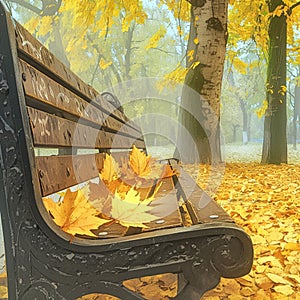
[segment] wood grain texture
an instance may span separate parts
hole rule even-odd
[[[38,156],[35,158],[36,162],[36,168],[40,183],[42,194],[43,197],[57,192],[67,188],[97,177],[103,166],[104,154],[100,153],[99,154],[89,155],[79,155],[71,156],[73,155],[61,156]]]
[[[129,127],[129,125],[100,110],[97,106],[93,105],[93,101],[89,103],[76,94],[41,72],[22,60],[19,60],[19,66],[22,73],[23,85],[26,96],[36,100],[34,103],[30,102],[36,107],[40,107],[40,102],[47,105],[43,105],[44,110],[51,110],[60,113],[69,113],[78,118],[92,122],[99,126],[111,129],[115,131],[119,131],[128,135],[141,136],[138,126],[135,130],[131,122]]]
[[[183,192],[187,207],[190,214],[192,220],[194,224],[203,223],[226,222],[233,222],[229,215],[205,192],[184,169],[179,167],[179,165],[173,165],[173,168],[178,169],[179,176],[178,177],[179,186],[177,188]]]
[[[110,149],[114,148],[119,149],[130,149],[134,143],[138,147],[145,147],[144,142],[140,140],[136,140],[135,138],[112,133],[108,132],[103,129],[98,129],[75,122],[64,119],[38,110],[30,107],[27,108],[27,109],[30,120],[31,129],[35,146],[54,147],[75,147],[80,148],[103,149]]]
[[[138,127],[122,113],[111,104],[103,99],[99,93],[92,86],[88,85],[70,70],[61,62],[44,46],[37,40],[24,28],[20,24],[16,22],[16,37],[17,47],[19,51],[19,56],[28,63],[60,83],[70,89],[75,93],[80,95],[88,100],[97,103],[105,112],[114,116],[125,123],[132,125],[134,129]]]

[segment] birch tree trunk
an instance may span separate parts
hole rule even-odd
[[[189,42],[187,51],[194,50],[193,55],[193,62],[201,62],[195,68],[191,68],[186,76],[185,83],[182,93],[180,117],[180,121],[181,125],[178,132],[177,150],[174,155],[183,161],[191,163],[196,162],[208,163],[221,161],[220,138],[220,96],[227,39],[227,18],[228,0],[191,0],[191,26]]]

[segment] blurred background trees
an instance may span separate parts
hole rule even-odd
[[[177,104],[185,105],[185,92],[182,88],[184,82],[201,95],[192,110],[200,113],[200,119],[213,119],[207,116],[213,112],[215,116],[214,122],[201,124],[203,131],[202,137],[210,139],[209,147],[203,146],[203,138],[198,140],[200,130],[196,128],[195,150],[189,149],[189,144],[183,143],[186,147],[179,150],[188,159],[189,154],[193,157],[193,151],[201,152],[200,161],[210,162],[213,148],[215,158],[222,160],[221,143],[262,143],[262,163],[279,163],[287,161],[286,143],[291,143],[296,148],[299,137],[300,93],[300,49],[299,44],[300,6],[297,0],[272,0],[267,2],[261,0],[231,1],[211,0],[143,0],[124,1],[58,0],[6,0],[5,2],[15,18],[22,24],[78,75],[101,92],[108,90],[117,94],[125,90],[127,95],[117,95],[125,108],[127,114],[141,123],[142,128],[149,133],[146,138],[149,145],[175,145],[177,135],[184,142],[184,138],[176,126],[176,120],[180,119],[185,126],[191,133],[194,125],[190,128]],[[160,133],[162,118],[153,123],[152,115],[158,112],[166,118],[168,124],[164,125],[164,131]],[[208,101],[211,110],[201,111],[201,99]],[[167,97],[167,101],[160,103],[157,99]],[[144,92],[144,96],[137,94],[136,89]],[[155,83],[148,83],[155,77]],[[221,125],[223,136],[219,135]],[[142,77],[144,81],[134,81]]]

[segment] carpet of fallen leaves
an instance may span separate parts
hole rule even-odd
[[[214,290],[208,291],[202,299],[207,300],[257,300],[271,299],[276,300],[300,300],[300,165],[261,165],[257,163],[227,163],[225,173],[215,174],[215,182],[222,181],[217,190],[210,190],[206,183],[212,178],[208,166],[188,166],[188,170],[202,187],[210,193],[216,200],[246,232],[250,235],[254,245],[254,263],[250,274],[238,279],[222,279],[219,285]],[[150,300],[166,300],[175,295],[177,287],[175,275],[170,274],[147,277],[127,281],[126,285]],[[94,294],[86,296],[80,299],[107,300],[118,299],[111,296]]]
[[[261,165],[257,163],[228,163],[221,184],[213,197],[250,236],[254,245],[254,264],[250,274],[238,279],[223,279],[216,289],[207,293],[203,299],[215,300],[232,299],[236,300],[243,299],[272,299],[285,300],[300,299],[300,165]],[[198,177],[198,184],[206,182],[210,172],[207,167],[201,165]]]

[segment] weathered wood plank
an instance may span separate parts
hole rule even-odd
[[[86,100],[95,102],[106,112],[112,115],[126,123],[136,128],[140,131],[140,129],[122,113],[111,104],[103,99],[99,93],[94,88],[87,84],[71,71],[62,63],[44,46],[37,40],[24,28],[20,24],[16,22],[16,40],[20,58],[24,59],[38,69],[47,70],[48,76],[52,76],[54,80],[59,80],[61,84],[65,85],[73,89],[74,92],[82,95]]]
[[[98,229],[93,232],[100,237],[105,238],[136,234],[136,233],[145,232],[161,229],[174,227],[183,226],[181,216],[179,210],[177,198],[172,181],[169,177],[168,179],[164,179],[162,184],[155,198],[152,203],[153,207],[156,207],[157,209],[153,211],[156,215],[161,216],[155,221],[144,224],[149,228],[141,228],[131,227],[127,228],[117,223],[107,224],[103,225]],[[138,189],[138,191],[145,194],[144,188]],[[151,187],[148,187],[148,193],[151,189]]]
[[[202,190],[188,173],[182,168],[180,168],[180,175],[178,176],[178,180],[180,185],[176,187],[181,189],[185,196],[186,204],[188,209],[192,220],[194,224],[203,223],[210,223],[218,221],[223,222],[233,222],[229,215],[215,202],[206,192]],[[175,168],[179,168],[179,166],[175,166]]]
[[[23,85],[26,95],[39,101],[52,106],[53,108],[67,112],[79,118],[90,121],[98,125],[117,131],[136,137],[141,133],[137,130],[103,112],[93,105],[93,102],[89,103],[81,98],[77,95],[64,87],[44,74],[25,62],[21,60],[19,62],[20,71],[22,72]],[[34,104],[38,106],[38,103]]]
[[[36,168],[40,183],[42,194],[43,197],[57,192],[69,187],[73,186],[91,179],[97,177],[103,166],[104,156],[106,154],[98,153],[100,154],[84,155],[79,155],[71,156],[73,155],[61,156],[38,156],[35,158],[36,162]]]
[[[82,124],[71,121],[28,107],[27,110],[29,115],[31,128],[35,146],[56,147],[73,147],[82,148],[105,149],[110,149],[114,148],[119,149],[130,149],[134,143],[138,147],[144,147],[144,142],[131,137],[104,131],[103,129],[99,130]]]
[[[162,183],[155,197],[155,199],[152,203],[153,206],[157,205],[157,209],[156,209],[151,212],[161,217],[155,221],[145,224],[149,227],[142,230],[145,231],[149,231],[157,229],[169,228],[172,227],[183,226],[183,222],[181,216],[178,202],[177,197],[172,178],[164,178]]]

